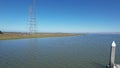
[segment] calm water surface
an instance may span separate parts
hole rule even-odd
[[[91,34],[83,36],[63,37],[49,38],[32,39],[28,39],[10,40],[1,40],[0,43],[0,68],[106,68],[104,67],[108,64],[110,48],[112,41],[115,40],[117,45],[116,52],[116,63],[120,63],[120,35],[118,34]]]

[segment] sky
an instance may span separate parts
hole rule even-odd
[[[36,27],[38,32],[59,32],[72,33],[91,32],[120,32],[120,0],[36,0],[36,22],[37,26]],[[0,0],[0,30],[4,31],[21,32],[25,32],[29,31],[29,8],[32,2],[32,0]]]

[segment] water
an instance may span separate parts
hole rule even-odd
[[[91,34],[82,36],[64,37],[48,38],[32,39],[28,39],[10,40],[1,40],[0,43],[0,68],[105,68],[109,61],[109,57],[110,47],[113,40],[115,40],[117,45],[116,52],[116,63],[120,63],[120,35],[118,34]]]

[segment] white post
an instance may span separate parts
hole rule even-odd
[[[112,43],[110,55],[110,63],[109,61],[110,68],[115,68],[115,53],[116,43],[113,41]]]

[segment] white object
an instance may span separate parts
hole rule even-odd
[[[116,44],[114,40],[112,43],[113,48],[114,47],[116,47]]]

